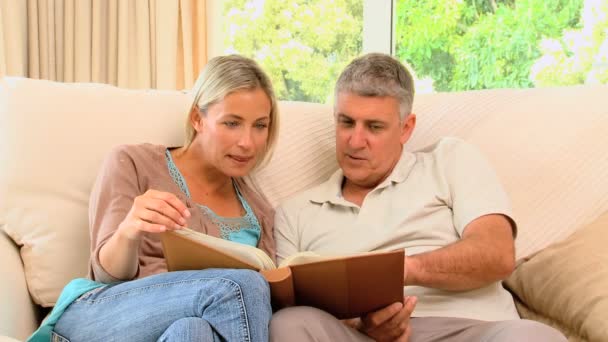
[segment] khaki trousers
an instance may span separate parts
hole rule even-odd
[[[532,320],[515,320],[491,322],[459,318],[441,317],[422,317],[410,319],[412,333],[408,342],[433,342],[437,341],[448,342],[510,342],[514,341],[521,342],[567,342],[567,340],[558,330]],[[347,326],[328,313],[311,307],[292,307],[278,311],[273,315],[270,326],[270,341],[309,342],[360,341],[373,341],[369,337]]]

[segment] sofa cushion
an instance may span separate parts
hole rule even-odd
[[[439,137],[447,135],[458,136],[477,146],[492,164],[511,198],[515,220],[518,224],[518,236],[516,242],[517,258],[529,255],[556,241],[562,240],[579,228],[591,222],[608,209],[608,159],[606,155],[608,124],[608,85],[584,86],[526,89],[501,89],[448,93],[422,94],[415,97],[414,110],[418,115],[417,126],[407,148],[415,150],[435,142]]]
[[[608,325],[606,321],[608,313],[608,250],[605,245],[608,240],[608,211],[594,222],[578,231],[563,241],[556,243],[525,259],[506,282],[507,287],[513,292],[517,300],[518,307],[521,317],[543,321],[561,330],[566,334],[583,340],[594,341],[608,341]]]
[[[66,84],[19,78],[5,78],[0,81],[0,172],[0,225],[20,248],[28,287],[33,300],[43,306],[52,306],[64,285],[72,278],[86,275],[89,252],[88,207],[89,193],[102,160],[111,147],[119,143],[155,142],[176,145],[182,142],[184,122],[189,104],[189,95],[175,91],[142,91],[119,89],[111,86],[94,84]]]
[[[70,84],[19,78],[6,78],[0,81],[0,162],[6,167],[0,168],[0,225],[19,246],[30,293],[36,303],[46,307],[53,305],[64,285],[72,278],[86,276],[89,253],[88,210],[89,193],[103,158],[112,146],[125,143],[151,142],[172,145],[182,144],[185,113],[189,105],[189,95],[176,91],[127,90],[100,84]],[[292,194],[322,182],[338,167],[335,158],[333,119],[331,106],[296,102],[280,102],[281,126],[277,147],[272,161],[253,176],[271,203],[275,205]]]

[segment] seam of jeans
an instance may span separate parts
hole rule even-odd
[[[51,342],[70,342],[69,339],[68,339],[61,335],[53,331],[51,331]]]
[[[102,286],[95,288],[86,292],[76,299],[75,302],[85,301],[91,296],[97,293],[106,288],[106,286]]]
[[[242,289],[238,283],[230,279],[219,277],[211,279],[217,280],[221,282],[227,282],[228,286],[232,287],[235,295],[239,304],[240,315],[241,322],[240,326],[242,326],[241,336],[243,337],[245,342],[251,342],[251,337],[249,333],[249,322],[243,296]],[[199,295],[199,302],[203,301]]]
[[[153,288],[166,287],[172,286],[178,284],[186,284],[204,281],[213,281],[226,283],[234,289],[238,299],[241,321],[243,328],[242,332],[246,342],[251,342],[251,337],[248,333],[249,329],[249,323],[241,287],[238,283],[230,279],[222,277],[204,277],[200,278],[196,278],[184,280],[161,283],[162,284],[154,284],[127,290],[105,297],[89,299],[92,296],[88,296],[78,301],[82,304],[92,304],[112,300],[136,292],[143,292]]]

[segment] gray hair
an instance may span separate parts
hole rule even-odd
[[[268,130],[268,138],[265,151],[260,159],[261,164],[267,163],[271,156],[278,136],[279,114],[275,94],[270,79],[257,63],[249,58],[237,55],[215,57],[210,60],[200,74],[192,90],[193,100],[186,124],[186,137],[185,146],[189,147],[197,134],[190,121],[190,114],[196,107],[200,115],[206,115],[209,107],[223,100],[228,95],[239,90],[253,90],[259,88],[265,92],[271,103],[270,122]]]
[[[406,116],[412,112],[414,93],[414,81],[412,75],[403,64],[396,59],[388,55],[379,53],[369,53],[354,59],[343,71],[340,75],[335,87],[334,98],[334,104],[337,104],[337,100],[339,93],[346,92],[355,94],[360,96],[377,97],[389,96],[397,99],[400,105],[399,114],[402,121]]]

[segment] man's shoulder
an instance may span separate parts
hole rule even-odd
[[[323,182],[313,187],[297,193],[291,196],[282,202],[279,206],[285,208],[289,208],[291,209],[304,207],[313,202],[311,200],[317,196],[324,189]]]
[[[290,214],[298,212],[306,208],[316,206],[317,201],[316,203],[315,199],[322,197],[326,193],[328,180],[327,181],[300,192],[299,192],[292,196],[281,202],[278,208],[283,211]]]
[[[481,154],[480,153],[479,149],[474,145],[461,138],[455,137],[443,137],[433,144],[414,152],[416,154],[420,157],[425,157],[437,160],[451,161],[466,160],[469,156]]]
[[[450,136],[440,138],[434,143],[415,151],[415,153],[425,153],[442,154],[448,152],[448,153],[458,149],[467,148],[472,148],[473,145],[461,138]]]

